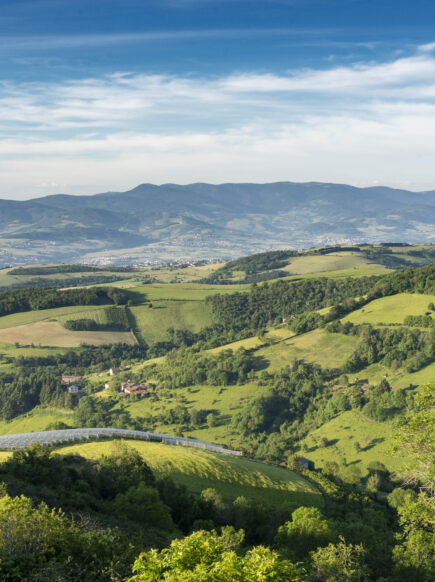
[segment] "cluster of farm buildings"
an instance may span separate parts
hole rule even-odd
[[[120,386],[120,391],[117,396],[124,397],[132,395],[139,397],[144,397],[149,395],[148,388],[142,383],[122,382]],[[61,383],[70,394],[81,396],[86,394],[81,388],[82,382],[82,376],[70,375],[63,375],[61,378]],[[109,375],[114,376],[125,370],[124,366],[114,367],[109,369]],[[113,384],[109,381],[104,383],[104,389],[110,389]],[[97,376],[102,376],[105,374],[102,373]]]

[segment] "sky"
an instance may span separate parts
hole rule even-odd
[[[21,200],[53,193],[88,194],[106,191],[123,191],[142,183],[317,181],[347,183],[359,186],[383,185],[414,190],[435,190],[435,1],[421,0],[0,0],[0,198]]]

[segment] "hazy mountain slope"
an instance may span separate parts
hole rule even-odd
[[[133,261],[174,258],[231,257],[262,250],[290,247],[302,248],[320,244],[393,241],[430,242],[435,240],[435,192],[416,193],[383,187],[360,188],[339,184],[281,182],[270,184],[230,184],[215,185],[198,183],[184,186],[172,184],[157,185],[143,184],[127,192],[108,192],[91,196],[54,195],[23,202],[0,200],[0,264],[80,260],[86,257],[104,255],[115,260]]]

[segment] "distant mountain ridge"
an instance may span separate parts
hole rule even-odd
[[[166,184],[162,185],[142,184],[126,192],[109,192],[86,196],[58,194],[24,201],[0,200],[0,265],[20,263],[83,261],[126,263],[175,259],[228,258],[265,250],[284,248],[304,248],[326,244],[370,242],[435,242],[435,190],[417,193],[384,187],[359,188],[343,184],[278,182],[269,184],[231,183],[216,185],[201,183],[186,185]]]

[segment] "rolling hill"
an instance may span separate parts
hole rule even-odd
[[[299,474],[280,467],[276,467],[247,459],[183,447],[137,441],[128,441],[129,446],[134,447],[157,475],[171,475],[176,482],[186,486],[191,491],[198,493],[207,488],[215,488],[226,499],[232,499],[241,495],[258,500],[267,505],[278,505],[282,503],[291,503],[323,506],[323,500],[319,490]],[[59,453],[64,455],[77,454],[86,458],[95,459],[111,451],[111,442],[97,442],[86,444],[79,444],[58,449]]]

